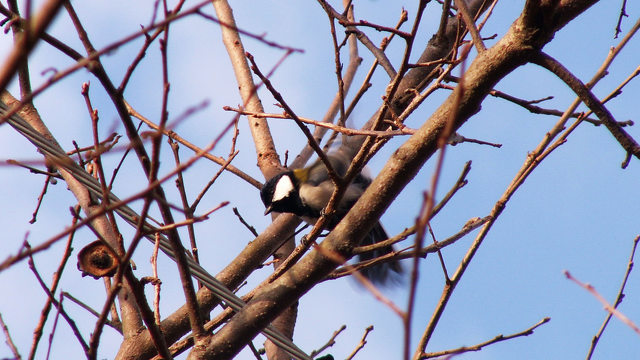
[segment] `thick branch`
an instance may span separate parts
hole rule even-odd
[[[246,59],[244,47],[239,35],[231,7],[226,0],[217,0],[212,2],[218,18],[225,26],[221,26],[222,38],[232,64],[241,97],[245,108],[250,111],[257,112],[264,112],[264,109],[257,95],[256,86],[253,81],[252,74]],[[273,176],[281,167],[279,158],[276,151],[266,119],[249,116],[249,127],[255,144],[258,157],[258,165],[266,178]]]

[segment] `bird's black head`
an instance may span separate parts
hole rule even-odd
[[[261,198],[266,208],[265,215],[273,211],[278,212],[285,212],[297,214],[302,206],[302,204],[298,193],[299,187],[298,182],[291,170],[277,175],[266,182],[261,191]]]

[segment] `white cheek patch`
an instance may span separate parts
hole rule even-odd
[[[277,182],[272,201],[274,202],[279,201],[288,196],[292,192],[294,191],[294,186],[291,180],[288,176],[282,176]]]

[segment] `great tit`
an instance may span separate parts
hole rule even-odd
[[[318,160],[308,167],[285,171],[269,179],[261,189],[261,198],[266,208],[265,215],[274,212],[293,213],[309,223],[314,224],[327,204],[334,190],[334,185],[330,178],[326,167],[322,161]],[[336,211],[328,223],[327,229],[331,230],[337,225],[359,198],[371,182],[371,178],[361,173],[359,173],[348,187],[339,203],[336,207]],[[398,261],[392,261],[379,264],[362,270],[362,274],[375,283],[385,285],[391,280],[398,279],[398,275],[402,273],[403,269]],[[341,151],[334,151],[326,156],[336,173],[340,176],[345,176],[351,161],[349,157]],[[360,245],[371,245],[389,238],[381,224],[377,222]],[[360,261],[369,260],[389,253],[393,251],[392,245],[365,253],[359,254],[358,258]]]

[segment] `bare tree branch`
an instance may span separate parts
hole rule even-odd
[[[444,355],[457,354],[474,351],[480,351],[485,347],[489,345],[519,337],[532,335],[537,328],[546,323],[550,321],[550,317],[546,317],[542,319],[542,320],[525,330],[520,332],[508,335],[498,335],[492,339],[472,346],[465,346],[455,349],[429,353],[422,354],[419,359],[426,359],[444,356]]]
[[[552,72],[566,83],[581,99],[598,117],[612,134],[629,155],[631,154],[640,160],[640,146],[616,121],[612,115],[584,84],[567,69],[554,59],[548,55],[541,52],[539,56],[533,57],[532,61],[539,65],[544,67]]]
[[[624,297],[625,296],[624,291],[630,274],[633,268],[634,264],[634,260],[635,254],[638,244],[640,240],[640,236],[636,236],[634,240],[633,239],[633,244],[629,259],[627,264],[627,268],[622,281],[615,301],[612,308],[616,309],[621,304]],[[596,347],[613,314],[612,312],[609,312],[606,317],[597,333],[593,338],[586,359],[590,360]]]
[[[456,108],[455,130],[479,110],[479,105],[496,83],[506,74],[525,63],[532,54],[551,40],[553,34],[568,22],[591,5],[594,1],[583,1],[550,9],[528,2],[522,15],[496,45],[479,55],[466,72],[464,85],[465,91]],[[421,128],[394,153],[378,176],[347,215],[319,246],[325,250],[349,258],[353,247],[375,223],[383,211],[435,151],[437,141],[453,111],[452,107],[458,102],[451,95]],[[216,334],[203,354],[223,358],[229,358],[243,347],[243,339],[255,336],[255,331],[266,324],[282,310],[297,299],[336,267],[336,262],[313,250],[288,271],[288,276],[279,278],[269,285],[264,285],[260,292]],[[541,29],[538,22],[541,18],[550,20],[549,24]]]

